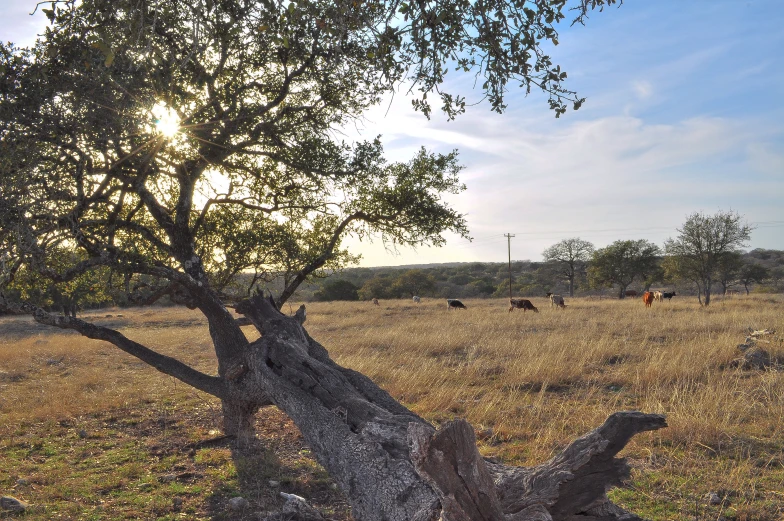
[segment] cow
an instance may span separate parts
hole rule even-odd
[[[372,301],[374,305],[378,306],[380,305],[378,300],[377,298],[373,298]]]
[[[627,297],[635,297],[639,294],[634,290],[628,290],[623,294]]]
[[[665,298],[671,301],[671,299],[672,297],[677,296],[675,292],[663,292],[662,294],[662,298]]]
[[[660,291],[654,291],[654,301],[661,302],[662,302],[663,298],[663,293]]]
[[[654,294],[651,292],[647,291],[643,293],[642,299],[646,307],[652,307],[652,304],[654,300]]]
[[[558,295],[556,295],[548,292],[547,295],[550,300],[551,304],[551,307],[556,306],[562,309],[566,307],[563,297],[564,296]]]
[[[447,299],[448,309],[448,310],[455,309],[467,309],[467,308],[460,300],[454,299]]]
[[[421,298],[418,296],[413,296],[413,302],[418,304],[421,303]]]
[[[510,299],[510,305],[509,312],[512,312],[515,308],[519,309],[523,309],[524,313],[527,310],[531,310],[538,313],[538,309],[532,304],[530,300],[524,299]]]

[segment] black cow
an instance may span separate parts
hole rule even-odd
[[[509,312],[516,308],[521,309],[525,312],[527,310],[531,310],[538,313],[538,309],[532,304],[530,300],[524,299],[510,299],[510,305]]]
[[[467,308],[460,300],[454,299],[447,299],[448,306],[448,310],[455,309],[467,309]]]
[[[667,298],[665,299],[671,300],[672,297],[677,296],[675,292],[663,292],[662,294],[662,298]]]

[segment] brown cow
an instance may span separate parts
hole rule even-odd
[[[635,297],[639,294],[634,290],[627,290],[624,295],[627,297]]]
[[[527,310],[531,310],[538,313],[538,309],[532,304],[530,300],[524,299],[510,299],[510,305],[509,312],[512,312],[515,308],[519,309],[523,309],[524,313]]]
[[[643,294],[642,298],[643,302],[644,302],[646,307],[652,307],[652,304],[654,300],[654,294],[651,292],[647,291]]]

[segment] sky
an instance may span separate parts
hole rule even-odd
[[[546,50],[569,76],[565,86],[587,99],[582,108],[555,119],[544,95],[534,92],[527,96],[511,82],[504,114],[492,113],[487,103],[478,103],[454,121],[435,111],[430,120],[413,110],[404,90],[366,113],[364,120],[344,130],[344,139],[371,139],[380,134],[390,161],[408,161],[422,145],[431,152],[459,151],[467,191],[446,200],[466,217],[473,242],[447,234],[447,246],[387,249],[380,240],[360,242],[349,237],[344,244],[363,257],[360,266],[387,266],[449,262],[504,262],[508,259],[540,261],[544,249],[566,238],[578,237],[602,248],[617,240],[644,239],[662,246],[694,212],[736,211],[754,228],[746,248],[784,249],[784,7],[780,0],[625,0],[622,6],[591,14],[585,26],[558,25],[559,45]],[[30,45],[47,22],[43,15],[28,16],[37,2],[25,0],[0,0],[0,40]],[[472,79],[450,74],[469,103],[481,101],[481,92],[472,89]]]

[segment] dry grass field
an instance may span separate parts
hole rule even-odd
[[[641,301],[568,299],[566,310],[551,309],[545,298],[533,298],[541,313],[508,311],[505,300],[464,300],[469,309],[448,311],[444,300],[424,299],[420,306],[407,301],[308,304],[308,332],[328,349],[335,360],[364,373],[417,413],[436,423],[458,417],[467,418],[477,429],[483,454],[523,466],[547,460],[576,437],[598,426],[613,411],[634,409],[666,414],[669,428],[635,437],[624,452],[635,470],[628,488],[612,491],[613,500],[653,520],[710,519],[775,521],[784,519],[784,369],[741,370],[731,366],[749,329],[776,329],[763,348],[784,362],[784,297],[754,296],[715,301],[705,310],[692,298],[679,297],[646,309]],[[237,455],[225,442],[206,443],[219,429],[219,405],[213,400],[161,374],[106,344],[39,326],[26,317],[0,317],[0,495],[13,495],[34,505],[22,519],[255,519],[254,512],[276,508],[277,490],[303,494],[336,519],[349,519],[347,508],[321,468],[313,463],[295,428],[278,411],[264,410],[258,422],[263,450],[256,459]],[[146,308],[88,313],[97,323],[111,324],[135,340],[189,361],[204,371],[213,372],[214,362],[205,322],[195,312],[171,308]],[[252,500],[247,512],[227,513],[226,500],[238,494]]]

